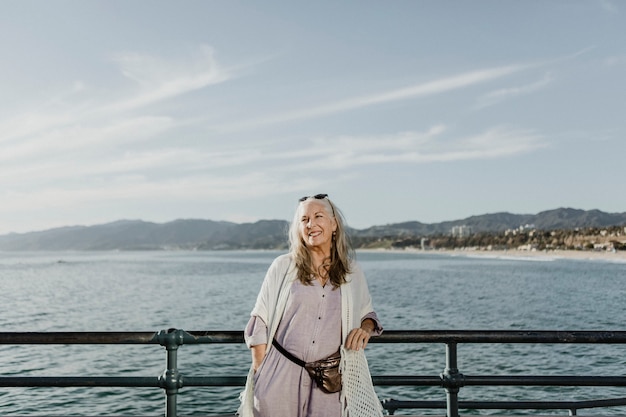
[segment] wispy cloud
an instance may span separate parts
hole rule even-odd
[[[123,53],[114,57],[114,61],[118,63],[123,75],[137,84],[140,88],[139,92],[132,96],[113,103],[100,109],[107,112],[116,111],[124,111],[142,107],[212,85],[220,83],[230,79],[233,75],[220,67],[214,57],[214,50],[207,46],[203,46],[191,56],[186,59],[166,60],[160,57],[135,53]]]
[[[130,199],[155,198],[167,195],[173,198],[193,200],[199,197],[222,199],[237,199],[244,195],[283,192],[287,188],[299,189],[312,179],[302,177],[302,172],[314,171],[320,166],[336,171],[338,176],[343,174],[358,175],[355,167],[391,164],[411,164],[442,163],[510,157],[534,151],[545,146],[541,135],[530,130],[516,129],[503,126],[494,127],[476,135],[456,137],[445,125],[435,125],[423,132],[414,131],[362,137],[348,136],[313,138],[290,151],[284,143],[263,153],[260,149],[236,150],[205,150],[183,147],[127,152],[123,155],[88,158],[70,163],[62,158],[45,160],[35,165],[6,167],[0,183],[7,188],[11,185],[11,178],[20,178],[24,187],[18,192],[20,204],[42,204],[44,200],[54,204],[74,204],[115,199]],[[41,192],[32,193],[27,190],[41,188]],[[161,172],[168,172],[166,177],[160,176]]]
[[[249,172],[241,172],[237,175],[213,174],[205,174],[180,178],[169,178],[161,180],[152,180],[140,175],[131,175],[109,178],[105,181],[98,182],[96,187],[92,182],[61,186],[51,185],[34,190],[26,189],[0,191],[0,198],[7,203],[0,206],[0,213],[27,212],[45,207],[52,210],[66,209],[72,212],[95,209],[100,205],[123,200],[127,205],[137,201],[143,204],[163,204],[163,197],[178,204],[196,204],[200,201],[234,201],[253,198],[291,190],[297,190],[321,184],[320,179],[304,176],[296,176],[289,178],[279,177],[257,170]]]
[[[46,184],[54,180],[73,181],[77,178],[85,179],[93,176],[133,172],[165,165],[168,158],[173,161],[182,154],[177,150],[164,152],[148,142],[169,130],[187,123],[171,116],[151,115],[153,111],[150,105],[225,81],[233,76],[230,72],[221,69],[215,60],[213,50],[207,47],[201,47],[174,62],[158,57],[129,53],[117,55],[114,60],[124,77],[133,81],[132,88],[120,87],[106,93],[79,81],[75,82],[43,103],[38,103],[28,113],[18,114],[0,121],[0,141],[2,148],[0,155],[0,183],[7,187],[24,187],[34,183]],[[145,155],[128,157],[126,150],[143,142]],[[142,110],[135,113],[129,110]]]
[[[503,101],[534,93],[546,87],[552,82],[552,76],[548,72],[543,78],[535,82],[523,85],[496,90],[488,93],[478,98],[477,102],[474,108],[478,110],[495,105]]]
[[[11,164],[3,167],[0,179],[0,186],[11,187],[18,177],[22,187],[54,183],[71,183],[78,177],[85,183],[96,182],[102,186],[108,183],[115,183],[121,178],[143,178],[146,182],[155,181],[172,181],[178,179],[201,177],[210,174],[228,181],[229,174],[220,171],[224,169],[237,168],[236,175],[245,175],[247,171],[241,167],[258,166],[272,158],[254,149],[237,151],[206,150],[187,147],[169,147],[117,153],[100,153],[82,154],[72,153],[69,159],[63,156],[63,152],[53,153],[53,157],[44,157],[31,163],[23,164]]]
[[[291,152],[288,158],[307,157],[306,163],[298,159],[298,165],[291,165],[291,169],[307,169],[322,166],[328,169],[342,170],[361,165],[392,164],[398,163],[417,164],[491,159],[509,157],[534,151],[546,146],[541,135],[531,130],[515,129],[504,126],[493,127],[482,133],[470,136],[444,138],[445,127],[437,126],[425,133],[415,132],[404,132],[393,135],[384,135],[372,137],[348,137],[316,139],[309,149],[302,149],[296,154]]]
[[[85,152],[95,153],[99,156],[105,156],[101,153],[106,149],[110,149],[120,144],[128,145],[136,142],[145,140],[172,127],[173,123],[169,117],[136,117],[127,119],[111,121],[107,123],[102,122],[89,126],[73,125],[55,129],[26,138],[24,141],[6,145],[0,154],[0,160],[5,164],[22,165],[27,161],[38,162],[38,158],[53,159],[58,156],[68,155],[68,151],[77,157]]]
[[[609,68],[624,66],[626,66],[626,55],[616,55],[608,57],[604,60],[604,65]]]
[[[0,120],[0,143],[12,141],[34,141],[53,130],[61,134],[66,130],[70,131],[83,128],[99,127],[119,123],[119,119],[129,119],[128,111],[146,109],[151,105],[230,80],[234,75],[229,71],[221,68],[214,56],[214,51],[210,47],[202,46],[188,55],[171,60],[137,53],[125,53],[116,55],[112,60],[117,66],[123,77],[133,81],[131,88],[119,86],[111,91],[104,91],[88,86],[82,81],[75,82],[53,100],[49,100],[45,108],[14,116],[10,119]],[[71,105],[65,105],[64,97],[83,94],[73,99]]]
[[[602,9],[609,13],[613,14],[617,14],[619,13],[619,9],[616,4],[612,1],[608,0],[599,0],[600,6],[601,4]]]
[[[350,98],[309,108],[289,111],[280,114],[240,121],[236,124],[217,126],[217,131],[230,131],[257,128],[258,127],[309,119],[345,112],[361,108],[393,102],[440,94],[501,78],[528,69],[529,65],[511,65],[468,72],[419,84],[380,93]]]

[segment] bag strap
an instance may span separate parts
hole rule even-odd
[[[272,342],[272,344],[281,354],[294,363],[302,367],[305,367],[306,363],[302,360],[298,358],[297,358],[290,353],[278,343],[276,339],[274,338]]]

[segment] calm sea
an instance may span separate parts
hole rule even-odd
[[[265,272],[277,252],[252,251],[248,252],[138,252],[0,253],[0,320],[2,331],[155,331],[174,327],[189,330],[241,330],[245,326]],[[626,264],[593,261],[471,258],[398,252],[360,252],[357,257],[367,275],[376,310],[386,329],[407,330],[485,329],[490,330],[624,330],[623,317],[626,294]],[[0,346],[0,367],[3,376],[160,376],[165,366],[165,351],[160,346]],[[459,368],[464,374],[593,375],[624,375],[626,369],[625,346],[460,345]],[[160,389],[76,388],[4,388],[0,390],[0,408],[5,415],[161,415],[164,410],[164,395]],[[368,357],[373,375],[438,375],[446,365],[444,345],[373,344],[368,347]],[[179,366],[183,375],[246,375],[250,359],[246,347],[237,345],[197,345],[180,347]],[[501,388],[469,387],[461,389],[460,400],[581,400],[626,397],[624,388]],[[181,390],[178,409],[182,415],[202,415],[234,412],[240,388],[187,388]],[[445,400],[445,392],[441,388],[407,387],[377,387],[379,398]],[[581,411],[581,414],[626,414],[626,407]],[[425,410],[405,410],[404,415]]]

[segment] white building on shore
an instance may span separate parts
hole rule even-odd
[[[459,225],[461,226],[456,226],[452,227],[451,231],[451,235],[454,237],[469,237],[472,233],[473,231],[471,226],[463,225]]]

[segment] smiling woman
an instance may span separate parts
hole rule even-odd
[[[380,404],[373,387],[366,360],[363,352],[371,336],[382,333],[382,327],[373,308],[367,283],[361,270],[354,260],[354,253],[346,236],[343,217],[326,193],[300,198],[290,229],[290,253],[277,257],[268,270],[245,332],[246,342],[252,353],[252,364],[238,415],[244,417],[304,417],[320,415],[334,417],[343,415],[371,417],[382,415]],[[308,369],[314,364],[332,364],[329,368],[330,378],[322,377],[320,372],[309,374]],[[336,360],[339,349],[341,361]],[[337,368],[341,368],[340,382]]]

